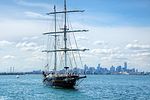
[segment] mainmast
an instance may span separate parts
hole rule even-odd
[[[56,27],[57,29],[56,24],[56,6],[54,4],[54,11],[55,15],[54,13],[55,21],[55,40],[54,49],[56,50],[57,48],[57,40]],[[56,71],[57,63],[57,53],[55,50],[55,54],[54,65],[54,71]]]
[[[64,25],[64,38],[65,48],[64,46],[65,52],[64,50],[65,55],[64,60],[65,58],[65,67],[67,67],[67,50],[66,52],[67,48],[67,40],[66,27],[67,29],[66,22],[66,14],[67,16],[66,10],[67,12],[66,5],[66,0],[64,0],[64,14],[65,18],[64,22],[65,20]]]

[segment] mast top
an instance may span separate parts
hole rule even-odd
[[[64,0],[64,11],[60,11],[47,13],[45,14],[49,15],[54,14],[58,14],[59,12],[59,14],[63,13],[67,13],[80,12],[84,12],[86,10],[71,10],[67,11],[66,2],[66,0]],[[56,6],[54,4],[54,9],[56,9]]]

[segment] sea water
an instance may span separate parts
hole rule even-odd
[[[22,75],[18,77],[17,79],[15,75],[1,75],[0,78],[0,100],[150,100],[150,76],[139,75],[88,75],[86,79],[85,79],[74,89],[69,89],[53,88],[43,85],[42,80],[42,75]]]

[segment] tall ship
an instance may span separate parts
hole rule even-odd
[[[48,37],[48,40],[46,40],[51,42],[47,42],[47,49],[42,51],[43,52],[45,52],[47,56],[47,62],[45,65],[45,69],[43,72],[43,83],[46,85],[54,87],[69,88],[73,88],[79,84],[85,77],[86,79],[86,75],[82,74],[82,76],[79,71],[78,73],[78,68],[76,68],[81,66],[76,65],[80,62],[82,66],[83,66],[81,58],[80,51],[85,51],[89,49],[79,49],[77,44],[77,40],[75,38],[75,34],[73,33],[82,32],[86,32],[89,30],[73,30],[70,24],[68,24],[68,15],[71,13],[80,12],[84,12],[84,10],[67,10],[67,5],[66,0],[64,0],[64,10],[62,11],[57,11],[56,8],[55,4],[54,6],[54,10],[51,12],[46,14],[54,16],[53,25],[54,23],[53,31],[42,33]],[[58,15],[62,15],[63,16],[63,20],[59,19],[58,16]],[[59,20],[60,21],[62,21],[62,25],[58,25]],[[58,72],[58,68],[63,68],[63,70],[59,71]],[[70,43],[74,40],[74,44]],[[50,69],[50,68],[53,68],[51,72]],[[76,61],[77,58],[80,61]],[[58,28],[57,26],[62,26]],[[52,46],[49,45],[51,44]],[[73,45],[75,46],[72,46]]]

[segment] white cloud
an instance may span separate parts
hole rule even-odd
[[[46,58],[45,54],[39,51],[35,51],[31,53],[30,57],[26,58],[27,61],[34,62],[42,62],[44,59],[46,62]]]
[[[32,39],[30,40],[36,40],[40,38],[38,36],[34,36],[30,38]]]
[[[42,2],[38,3],[33,2],[35,3],[31,2],[29,2],[28,0],[28,2],[24,0],[16,0],[16,3],[20,5],[32,7],[35,7],[40,8],[38,7],[43,8],[49,9],[51,5],[46,3],[40,3]]]
[[[150,52],[142,52],[144,53],[139,53],[133,54],[130,56],[137,58],[143,59],[143,57],[145,57],[150,58]]]
[[[6,39],[4,40],[9,40],[13,41],[14,40],[18,40],[20,38],[32,36],[39,36],[39,35],[41,36],[43,32],[45,32],[49,30],[49,23],[45,22],[46,21],[32,20],[24,20],[8,19],[3,19],[5,20],[1,21],[0,26],[0,40]]]
[[[128,60],[129,55],[127,54],[122,53],[118,54],[113,54],[111,55],[112,59],[110,60],[116,60],[122,62],[123,60],[123,62]]]
[[[26,42],[24,41],[29,42],[34,42],[38,44],[38,43],[42,43],[41,44],[45,41],[43,41],[43,37],[41,36],[27,36],[29,37],[24,37],[19,41]]]
[[[84,36],[77,36],[77,40],[88,40],[88,38]]]
[[[44,19],[42,20],[46,19],[50,19],[50,17],[45,15],[40,14],[35,12],[27,11],[28,12],[24,12],[25,16],[30,17],[28,18],[40,19]]]
[[[128,53],[132,54],[130,55],[132,59],[134,58],[136,60],[143,60],[143,63],[146,63],[146,60],[144,59],[150,59],[150,45],[144,44],[140,44],[140,42],[135,42],[137,43],[131,43],[126,45],[126,49],[128,50]]]
[[[37,43],[32,42],[28,42],[26,41],[24,42],[23,42],[16,44],[16,47],[19,48],[24,51],[34,51],[38,50],[38,52],[41,48],[41,46],[38,46]]]
[[[47,61],[45,60],[46,56],[41,52],[42,50],[42,48],[43,46],[37,43],[40,43],[35,41],[40,41],[38,37],[34,36],[35,37],[27,37],[22,40],[22,39],[19,40],[21,41],[17,43],[17,42],[12,45],[14,46],[5,46],[4,45],[3,50],[0,51],[0,67],[2,67],[2,69],[0,71],[5,71],[7,70],[9,66],[14,66],[17,72],[18,71],[24,71],[24,69],[26,69],[25,71],[30,71],[36,69],[34,70],[39,69],[41,69],[43,64],[43,61]],[[4,41],[6,42],[1,42],[9,45],[12,44],[7,41]],[[21,65],[21,69],[20,67]]]
[[[5,55],[7,56],[3,56],[2,59],[6,60],[13,59],[16,57],[11,55]]]
[[[149,31],[150,33],[150,27],[113,27],[115,26],[111,27],[107,27],[97,26],[98,27],[90,26],[86,26],[88,27],[84,26],[90,30],[88,33],[88,35],[87,35],[89,39],[93,41],[97,40],[101,40],[106,41],[110,43],[121,44],[124,42],[128,42],[130,41],[137,40],[145,42],[150,42],[149,38],[147,37],[150,37]]]
[[[125,49],[129,56],[128,57],[128,58],[131,64],[132,62],[133,65],[131,66],[136,66],[141,70],[149,69],[148,66],[148,65],[150,58],[150,45],[145,43],[141,43],[141,41],[135,41],[132,43],[130,43],[126,45],[126,49]]]
[[[14,42],[10,42],[5,40],[1,40],[3,41],[0,41],[0,47],[7,46],[14,44]]]
[[[137,40],[132,41],[135,43],[139,43],[139,41]]]
[[[91,53],[96,54],[105,54],[103,55],[108,54],[114,54],[119,53],[119,48],[111,48],[113,49],[109,48],[105,48],[107,49],[101,48],[103,49],[95,49],[91,50]]]
[[[126,46],[128,49],[139,50],[143,50],[147,49],[150,50],[150,45],[146,45],[136,44],[129,44]]]
[[[97,45],[101,45],[108,44],[104,41],[95,41],[94,44]]]

